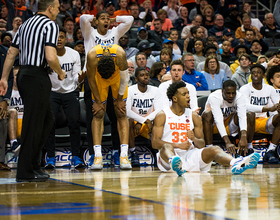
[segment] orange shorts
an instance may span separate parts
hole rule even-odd
[[[21,119],[17,119],[17,137],[21,137],[22,123],[22,119],[20,118]]]
[[[232,132],[237,132],[235,131],[230,131],[230,124],[233,123],[233,117],[235,114],[236,113],[232,114],[228,117],[228,118],[224,120],[224,124],[226,131],[229,136],[231,136]],[[216,124],[214,124],[213,133],[214,134],[219,134],[218,128],[217,128]]]
[[[274,127],[272,123],[273,115],[272,116],[265,118],[256,118],[255,121],[255,133],[270,134],[272,134],[274,129]]]
[[[139,135],[140,135],[145,138],[148,139],[149,139],[149,130],[148,126],[144,123],[143,123],[141,128],[140,131]],[[134,120],[134,124],[137,124],[136,120],[135,122]]]

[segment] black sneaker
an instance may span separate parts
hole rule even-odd
[[[140,166],[139,159],[139,157],[136,151],[137,150],[135,150],[131,152],[131,163],[133,167],[135,167]]]
[[[276,159],[275,151],[271,150],[269,152],[268,150],[265,154],[263,158],[263,162],[265,162],[271,164],[277,164],[279,163],[279,159],[277,157]]]
[[[19,153],[21,145],[20,145],[17,141],[13,142],[11,149],[13,154],[14,152],[14,157],[16,157],[20,154]]]
[[[249,148],[247,152],[246,156],[250,156],[249,155],[254,153],[254,149],[253,148]]]

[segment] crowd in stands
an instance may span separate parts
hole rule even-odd
[[[117,16],[131,15],[134,19],[130,29],[119,40],[119,45],[126,51],[130,76],[129,87],[141,82],[140,76],[148,78],[150,86],[158,87],[158,90],[150,91],[166,91],[166,80],[171,82],[181,80],[189,85],[190,96],[196,97],[196,91],[214,91],[221,88],[226,80],[231,79],[235,82],[238,90],[252,81],[250,65],[261,64],[266,71],[273,66],[280,65],[280,50],[270,50],[270,47],[280,47],[280,0],[275,1],[274,12],[267,12],[262,22],[252,12],[250,3],[241,4],[238,0],[136,0],[60,0],[60,11],[55,22],[66,31],[66,46],[76,50],[80,56],[81,68],[82,73],[86,57],[83,37],[80,25],[80,15],[87,14],[96,16],[99,11],[106,11],[112,20]],[[1,44],[6,47],[10,46],[19,26],[36,13],[38,0],[2,0],[0,22]],[[170,63],[180,59],[184,66],[183,76],[171,74]],[[279,94],[280,85],[276,83],[271,72],[272,76],[270,80],[264,75],[264,83],[272,85]],[[191,100],[191,109],[198,112],[197,100]],[[116,27],[120,24],[115,21],[110,23],[110,28]],[[12,137],[11,143],[13,146],[16,138]],[[141,124],[146,121],[141,117]],[[130,115],[134,115],[129,109]],[[96,23],[92,22],[93,28]],[[82,86],[77,87],[82,90]]]

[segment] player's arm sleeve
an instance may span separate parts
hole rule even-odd
[[[237,101],[237,112],[239,123],[240,131],[244,130],[247,131],[247,117],[246,112],[247,114],[246,107],[246,100],[244,96],[242,94],[241,96]]]
[[[161,111],[162,110],[161,97],[159,91],[159,90],[157,87],[155,91],[154,106],[154,110],[151,114],[146,117],[148,119],[151,121],[153,121],[157,113]]]
[[[94,17],[93,15],[85,14],[84,14],[80,16],[80,25],[83,36],[85,41],[89,40],[91,33],[91,23]]]
[[[271,89],[271,99],[274,105],[275,104],[279,103],[280,98],[279,100],[279,94],[275,92],[277,91],[272,87],[270,87]]]
[[[246,100],[246,107],[247,111],[252,112],[259,113],[263,112],[262,111],[263,106],[254,105],[250,104],[250,92],[247,88],[246,86],[242,86],[239,91],[245,98]]]
[[[120,23],[117,27],[117,31],[116,34],[117,32],[119,37],[120,35],[120,37],[124,35],[130,28],[134,20],[133,16],[117,16],[116,18],[116,22],[120,22]]]
[[[189,88],[190,102],[190,106],[191,110],[195,110],[198,109],[197,97],[197,93],[195,87],[192,85],[190,85]]]
[[[81,74],[81,65],[80,56],[78,52],[76,53],[75,54],[75,59],[73,67],[73,78],[75,83],[78,84],[79,74]]]
[[[132,98],[133,90],[132,92],[130,88],[128,90],[128,95],[126,103],[126,107],[127,117],[130,118],[131,118],[136,121],[142,124],[147,120],[143,117],[139,115],[133,111],[132,112],[131,106],[132,108],[132,100],[133,96]]]
[[[227,134],[224,124],[223,115],[220,106],[220,100],[212,96],[211,98],[211,95],[208,99],[208,103],[210,104],[212,113],[214,118],[216,125],[221,136],[222,137],[226,136]]]

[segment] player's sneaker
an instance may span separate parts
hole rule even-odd
[[[128,156],[124,156],[126,157],[120,157],[120,168],[123,169],[132,169],[132,167],[130,161],[128,160]]]
[[[88,166],[90,167],[93,163],[94,161],[94,157],[95,157],[93,153],[92,156],[91,154],[88,162]]]
[[[84,166],[84,164],[82,160],[77,156],[73,156],[73,158],[71,160],[71,167],[74,168],[83,168]]]
[[[118,166],[120,166],[120,160],[119,153],[118,152],[114,152],[116,153],[112,154],[111,159],[111,165]]]
[[[136,151],[137,150],[135,150],[131,152],[131,163],[133,167],[136,167],[140,166],[139,159],[139,157]]]
[[[19,153],[21,145],[20,145],[17,141],[13,142],[11,149],[13,154],[14,152],[14,157],[16,157],[20,154]]]
[[[253,148],[249,148],[246,155],[248,156],[254,153],[254,149]]]
[[[275,151],[271,150],[269,151],[267,151],[264,156],[263,158],[263,162],[265,162],[271,164],[277,164],[279,163],[279,159],[277,158],[275,153],[276,153]]]
[[[176,156],[172,157],[170,162],[169,162],[173,171],[174,171],[180,176],[181,176],[187,171],[183,170],[182,169],[182,162],[180,157],[179,156]]]
[[[45,168],[48,169],[54,169],[55,167],[56,159],[53,157],[48,158],[46,159],[46,163]]]
[[[254,168],[257,164],[259,162],[260,156],[258,153],[254,153],[250,155],[245,157],[241,157],[237,158],[237,160],[233,165],[231,170],[233,174],[240,174],[244,172],[245,170]]]
[[[103,168],[102,156],[100,157],[94,157],[94,161],[92,165],[91,164],[90,168],[95,170],[99,170]]]

